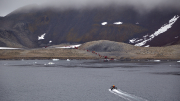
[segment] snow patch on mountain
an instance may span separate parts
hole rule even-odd
[[[114,22],[113,24],[120,25],[118,24],[123,24],[123,22]]]
[[[180,37],[178,36],[174,37],[176,38]]]
[[[138,24],[139,24],[139,22],[135,23]]]
[[[145,45],[147,46],[143,46],[145,47],[149,47],[151,45]]]
[[[38,36],[38,40],[43,40],[45,35],[47,34],[45,33],[40,36]]]
[[[106,22],[102,22],[101,25],[106,25],[108,23]]]
[[[142,39],[134,38],[130,40],[129,39],[129,43],[135,43],[135,46],[141,46],[145,45],[148,41],[150,41],[157,36],[165,32],[172,27],[173,24],[178,20],[179,16],[177,15],[176,15],[171,19],[170,19],[168,24],[164,24],[161,28],[157,30],[154,34],[142,36],[144,37]]]
[[[81,46],[81,44],[77,44],[79,45],[73,45],[61,47],[55,47],[58,48],[73,48]]]
[[[19,49],[21,48],[17,48],[5,47],[0,47],[0,49]]]
[[[130,39],[129,42],[130,43],[136,43],[134,42],[138,39],[136,38],[132,38],[134,39]]]
[[[124,23],[122,22],[115,22],[113,24],[119,25]],[[105,22],[102,22],[101,25],[107,25],[109,23]]]
[[[130,40],[129,39],[129,43],[137,43],[141,41],[146,40],[148,36],[148,34],[144,36],[143,35],[143,39],[134,38]]]

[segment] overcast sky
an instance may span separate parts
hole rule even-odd
[[[127,5],[126,4],[135,6],[138,9],[145,9],[150,10],[156,7],[161,7],[163,6],[167,8],[175,8],[180,10],[180,0],[0,0],[0,16],[4,16],[18,8],[27,5],[32,4],[36,4],[45,6],[46,5],[51,6],[68,7],[80,8],[84,7],[105,6],[110,4],[125,5]]]

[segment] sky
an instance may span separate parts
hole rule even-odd
[[[65,8],[71,7],[72,8],[76,8],[91,7],[102,6],[106,6],[110,4],[115,4],[119,6],[124,5],[131,5],[135,7],[135,9],[139,10],[151,10],[157,7],[161,7],[170,8],[179,9],[180,11],[180,0],[0,0],[0,16],[4,16],[17,9],[24,6],[32,4],[36,4],[41,6],[45,6],[60,7],[60,9]]]

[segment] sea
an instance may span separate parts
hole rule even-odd
[[[152,60],[146,61],[121,61],[117,60],[105,62],[102,60],[61,60],[56,59],[52,60],[0,60],[0,101],[180,101],[180,62],[174,61],[156,61]],[[118,88],[111,91],[110,88],[113,84]]]

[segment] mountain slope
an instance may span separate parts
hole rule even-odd
[[[61,10],[56,10],[52,8],[41,8],[36,5],[32,5],[30,6],[21,8],[9,14],[5,17],[0,17],[0,46],[29,47],[29,48],[38,47],[54,44],[67,43],[82,43],[90,41],[99,40],[108,40],[120,42],[124,42],[129,43],[130,39],[143,37],[144,35],[153,33],[157,30],[164,24],[168,22],[174,15],[180,15],[179,11],[174,11],[166,12],[155,10],[152,11],[143,15],[140,14],[134,10],[134,8],[129,6],[116,8],[110,6],[103,8],[98,8],[78,10],[71,9]],[[161,46],[169,44],[176,44],[180,40],[179,38],[175,39],[169,39],[169,41],[159,42],[159,39],[168,40],[169,36],[180,36],[180,30],[178,27],[180,24],[179,18],[175,23],[173,27],[163,34],[154,39],[148,43],[151,46]],[[38,36],[40,36],[45,33],[45,40],[38,40]],[[114,24],[114,22],[119,22],[119,20],[123,24]],[[103,21],[108,23],[106,25],[102,25]],[[48,43],[51,39],[52,43]],[[25,8],[27,10],[21,10]]]

